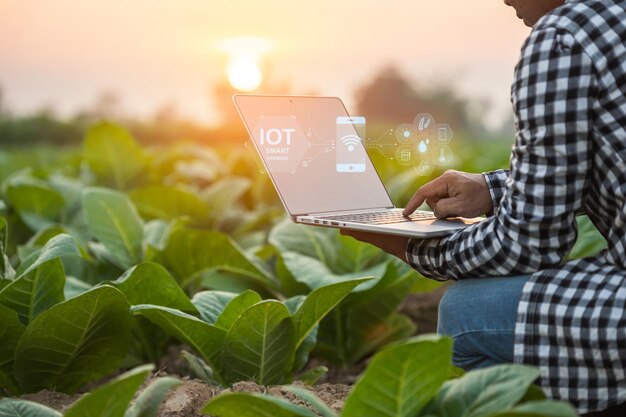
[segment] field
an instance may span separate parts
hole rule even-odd
[[[188,142],[157,146],[140,145],[123,127],[108,122],[91,126],[81,147],[16,146],[0,150],[0,398],[0,417],[90,416],[129,417],[214,415],[219,416],[407,416],[576,416],[570,405],[549,401],[532,384],[539,372],[527,367],[508,365],[467,373],[451,366],[451,340],[433,335],[437,301],[445,288],[420,276],[406,265],[376,249],[330,230],[296,225],[287,220],[266,174],[260,173],[258,163],[241,144],[211,146]],[[511,142],[462,138],[456,141],[457,169],[475,172],[506,167]],[[396,204],[402,206],[427,179],[373,153],[374,161]],[[586,218],[579,218],[579,239],[570,257],[584,257],[598,252],[605,243]]]

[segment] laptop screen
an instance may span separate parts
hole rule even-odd
[[[331,97],[262,96],[248,95],[236,95],[234,99],[258,151],[288,211],[292,215],[392,207],[392,202],[362,143],[365,138],[366,120],[362,117],[350,117],[340,99]]]

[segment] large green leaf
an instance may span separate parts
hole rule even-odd
[[[518,365],[499,365],[492,367],[469,372],[461,378],[453,380],[447,382],[429,407],[428,411],[442,417],[486,417],[492,414],[513,408],[524,396],[533,382],[539,377],[539,371],[534,368]]]
[[[249,308],[258,303],[261,302],[261,297],[253,291],[248,290],[240,294],[228,303],[216,322],[216,326],[220,327],[228,331],[239,317]]]
[[[218,267],[227,267],[230,271],[242,274],[250,277],[265,285],[272,285],[267,272],[263,270],[231,239],[226,235],[218,232],[194,230],[180,228],[172,233],[164,253],[169,269],[175,273],[180,279],[187,280],[195,274],[207,269]]]
[[[138,397],[131,407],[127,411],[123,417],[156,417],[160,406],[171,389],[180,384],[180,381],[174,378],[166,377],[154,380]]]
[[[365,279],[357,279],[352,281],[342,282],[337,283],[315,289],[305,300],[293,317],[296,328],[296,348],[300,347],[307,336],[320,321],[336,306],[358,285],[367,280]]]
[[[8,398],[0,399],[0,417],[62,417],[61,413],[43,405],[31,401]]]
[[[0,304],[12,309],[18,313],[21,321],[25,324],[29,323],[38,315],[47,309],[63,301],[64,299],[64,291],[65,277],[62,263],[59,258],[55,258],[40,265],[35,269],[13,281],[0,291]]]
[[[332,229],[317,228],[310,226],[296,224],[287,219],[275,226],[271,231],[268,238],[270,244],[276,247],[282,252],[295,252],[299,254],[314,258],[329,266],[334,264],[336,255],[336,238],[337,232]]]
[[[163,219],[168,220],[180,217],[188,217],[192,220],[198,223],[203,223],[206,218],[209,211],[209,207],[193,190],[178,186],[153,185],[133,190],[128,194],[139,211],[141,215],[148,219]]]
[[[127,353],[132,318],[129,312],[129,306],[121,292],[111,286],[101,286],[74,298],[54,306],[37,316],[26,329],[17,346],[14,369],[15,375],[23,391],[32,392],[46,388],[53,388],[58,391],[72,393],[82,386],[117,369]]]
[[[114,379],[81,398],[68,408],[63,417],[124,417],[127,408],[135,393],[153,369],[153,365],[144,365],[127,372]]]
[[[242,313],[227,332],[221,354],[220,367],[227,382],[231,383],[243,380],[253,380],[262,385],[270,385],[279,384],[283,382],[294,361],[295,347],[295,327],[292,319],[286,307],[278,301],[268,300],[256,304]]]
[[[490,414],[489,417],[574,417],[578,416],[575,409],[568,403],[544,400],[539,401],[534,401],[525,403],[517,406],[511,410],[499,412],[494,414]]]
[[[85,159],[92,171],[100,177],[108,181],[119,189],[124,189],[141,172],[145,165],[145,157],[142,150],[136,143],[128,131],[112,123],[102,122],[91,127],[86,135],[84,145],[84,153]]]
[[[303,408],[294,405],[284,400],[265,395],[242,393],[227,393],[219,396],[210,401],[202,410],[202,412],[217,417],[315,417],[315,414]]]
[[[41,265],[51,260],[58,258],[64,259],[75,258],[79,258],[82,256],[80,251],[74,238],[67,234],[59,234],[48,240],[41,250],[41,251],[33,253],[26,259],[20,265],[16,272],[18,277],[27,274],[36,269]]]
[[[12,392],[17,393],[18,390],[13,375],[13,366],[16,346],[25,329],[24,325],[20,321],[17,313],[10,309],[0,305],[0,339],[3,343],[0,343],[0,389],[5,388]]]
[[[166,269],[157,263],[146,262],[133,267],[112,284],[117,288],[125,295],[130,305],[149,304],[158,305],[175,309],[191,313],[197,313],[196,308],[178,284],[171,276]]]
[[[7,181],[5,188],[5,194],[8,201],[15,209],[22,220],[31,230],[36,231],[57,221],[61,212],[64,207],[64,201],[62,195],[44,181],[36,178],[24,175],[19,175]]]
[[[417,416],[420,412],[436,394],[439,389],[449,375],[452,346],[451,339],[426,336],[416,338],[403,343],[386,348],[375,356],[347,399],[343,413],[343,417],[359,417],[367,415],[375,415],[379,417],[410,417]]]
[[[174,309],[160,306],[148,305],[139,305],[132,307],[133,312],[146,318],[163,329],[167,333],[176,338],[189,345],[197,352],[202,355],[204,360],[207,362],[215,369],[215,356],[219,351],[222,345],[226,332],[195,317]]]
[[[140,262],[142,258],[143,225],[141,219],[131,201],[125,194],[108,189],[100,188],[87,188],[83,191],[82,200],[87,224],[92,235],[103,244],[113,258],[117,261],[118,265],[126,269]]]
[[[230,301],[237,297],[237,294],[231,292],[217,291],[203,291],[195,294],[192,299],[192,302],[200,314],[201,319],[209,324],[214,325]]]

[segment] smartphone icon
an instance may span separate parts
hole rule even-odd
[[[367,156],[364,144],[366,121],[365,117],[337,117],[336,122],[336,166],[337,172],[348,173],[353,172],[358,173],[365,172]]]

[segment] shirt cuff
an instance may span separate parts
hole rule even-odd
[[[492,203],[493,208],[491,212],[486,215],[490,216],[493,215],[497,210],[504,195],[506,187],[506,181],[509,176],[509,171],[500,169],[495,171],[487,172],[482,174],[485,179],[487,183]]]
[[[406,258],[409,265],[424,276],[437,281],[445,281],[449,279],[446,275],[442,267],[445,264],[440,265],[436,265],[437,260],[441,260],[441,247],[444,238],[423,239],[417,238],[410,238],[407,243],[406,250]]]

